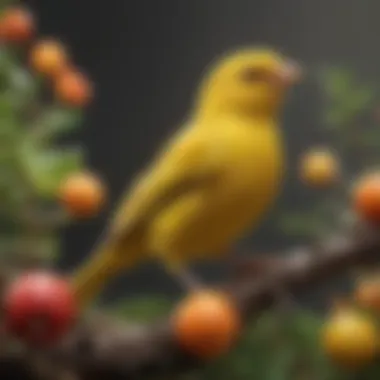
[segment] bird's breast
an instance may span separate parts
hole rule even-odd
[[[230,150],[223,160],[223,167],[221,176],[213,185],[190,193],[176,201],[157,218],[154,230],[156,247],[167,252],[181,252],[181,255],[188,255],[194,258],[198,254],[202,255],[225,249],[246,230],[258,221],[276,195],[278,190],[282,172],[282,153],[279,144],[275,138],[271,141],[260,138],[247,140],[238,145],[230,144]]]
[[[258,144],[240,151],[235,157],[231,157],[231,162],[227,163],[227,169],[219,184],[220,194],[221,197],[220,202],[224,204],[224,209],[234,216],[237,224],[242,223],[249,223],[250,220],[258,219],[261,214],[266,208],[269,202],[273,200],[279,189],[283,168],[282,154],[279,148],[277,149],[274,144],[265,143],[262,139],[260,146]]]

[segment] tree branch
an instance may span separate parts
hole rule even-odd
[[[173,375],[195,369],[204,363],[188,355],[176,344],[170,324],[170,318],[151,325],[115,325],[106,321],[95,321],[83,323],[58,347],[46,353],[45,357],[62,367],[72,369],[84,380],[127,380],[143,379],[163,375]],[[295,249],[289,252],[281,266],[276,266],[258,276],[253,270],[250,278],[247,272],[243,277],[232,279],[227,284],[222,286],[235,300],[245,320],[256,316],[261,312],[273,306],[278,298],[278,289],[297,295],[310,287],[335,276],[352,267],[373,264],[380,260],[380,233],[369,227],[360,227],[353,233],[343,235],[310,247]],[[22,380],[35,380],[32,378],[22,378]]]

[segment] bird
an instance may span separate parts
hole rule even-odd
[[[159,260],[170,274],[183,278],[190,288],[199,285],[188,269],[191,263],[209,259],[217,260],[226,256],[235,242],[251,229],[255,228],[277,197],[284,176],[286,156],[280,123],[281,113],[288,91],[301,78],[301,65],[273,49],[264,47],[245,47],[227,53],[212,63],[206,71],[196,92],[186,120],[163,145],[150,162],[132,182],[122,198],[89,258],[72,276],[72,285],[79,304],[84,306],[91,302],[113,277],[149,260]]]

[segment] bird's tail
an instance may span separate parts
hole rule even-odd
[[[136,265],[141,257],[139,245],[129,247],[117,244],[101,244],[96,251],[72,277],[72,287],[79,307],[83,308],[93,301],[102,290],[109,280],[121,273],[120,272]]]

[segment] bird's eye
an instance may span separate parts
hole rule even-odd
[[[245,68],[247,69],[242,70],[240,74],[241,80],[247,83],[252,83],[256,82],[265,81],[267,80],[267,73],[257,68]]]

